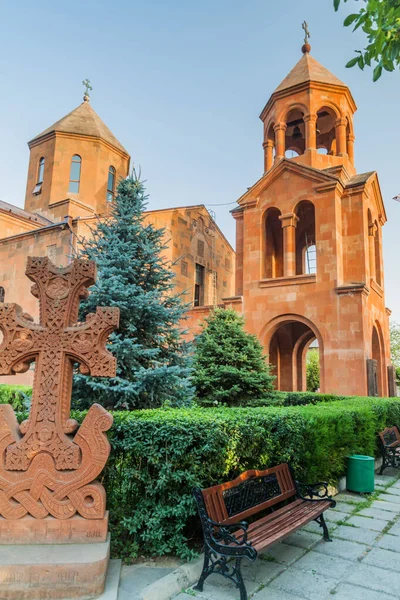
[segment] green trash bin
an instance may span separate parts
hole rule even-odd
[[[360,493],[370,493],[374,492],[374,468],[375,462],[373,457],[361,455],[352,455],[348,457],[347,468],[347,490]]]

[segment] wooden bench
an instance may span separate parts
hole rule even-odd
[[[379,473],[382,474],[385,468],[389,467],[400,468],[400,435],[397,426],[392,426],[394,427],[385,428],[384,431],[379,433],[382,447],[382,454],[383,462]]]
[[[241,562],[244,557],[252,561],[257,558],[258,552],[283,539],[313,520],[317,521],[322,528],[324,540],[331,542],[323,514],[325,510],[337,504],[329,495],[326,483],[302,484],[295,480],[289,464],[285,463],[275,467],[260,471],[252,470],[245,472],[232,481],[204,489],[194,488],[193,494],[197,504],[204,535],[205,548],[203,569],[198,584],[193,588],[202,592],[205,579],[212,573],[218,573],[235,583],[240,592],[240,600],[248,600],[241,572]],[[250,524],[242,520],[262,512],[263,514]],[[229,559],[233,559],[232,563],[228,564]]]

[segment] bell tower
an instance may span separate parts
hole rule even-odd
[[[306,38],[302,50],[303,56],[272,94],[260,116],[264,126],[264,172],[269,171],[276,162],[285,157],[315,168],[324,169],[343,165],[350,175],[355,173],[354,164],[354,149],[353,116],[357,108],[349,88],[311,56],[311,47]]]
[[[355,173],[353,118],[356,106],[349,88],[310,55],[311,48],[306,34],[301,58],[272,94],[260,116],[263,123],[264,174],[238,201],[238,205],[232,212],[236,222],[236,297],[229,301],[244,314],[248,330],[259,338],[275,370],[277,389],[303,392],[306,388],[306,356],[310,345],[318,346],[320,367],[320,392],[347,395],[388,395],[390,374],[389,312],[385,306],[382,231],[386,215],[376,172]]]

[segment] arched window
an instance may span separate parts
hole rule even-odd
[[[264,242],[263,258],[264,270],[263,277],[270,279],[270,278],[283,277],[283,233],[282,224],[279,218],[282,215],[278,208],[270,207],[265,214],[264,237],[265,241]]]
[[[45,160],[42,156],[39,160],[38,167],[36,184],[34,190],[33,189],[33,194],[39,194],[41,193],[44,175],[44,170]]]
[[[3,287],[0,286],[0,303],[3,302],[4,302],[5,295],[5,291]]]
[[[114,167],[110,166],[108,171],[107,192],[107,200],[108,202],[112,202],[114,198],[115,194],[115,185],[116,171]]]
[[[79,155],[73,155],[71,162],[70,173],[69,190],[67,190],[71,193],[78,194],[79,192],[80,181],[81,169],[81,164],[82,160]]]
[[[315,220],[315,210],[314,206],[311,202],[304,200],[297,205],[295,212],[298,219],[296,230],[296,274],[313,274],[317,272],[316,233]]]

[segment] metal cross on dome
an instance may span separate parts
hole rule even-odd
[[[308,40],[311,36],[309,31],[307,22],[305,20],[302,24],[302,29],[303,29],[305,33],[304,42],[306,45],[308,42]]]
[[[0,344],[0,375],[8,375],[26,371],[33,360],[36,364],[31,407],[29,418],[19,426],[22,436],[6,447],[5,468],[11,471],[26,471],[34,457],[39,454],[51,455],[57,470],[74,470],[79,467],[81,459],[80,447],[67,435],[75,432],[78,425],[70,416],[70,404],[73,369],[73,362],[79,362],[82,373],[103,377],[115,377],[116,360],[105,348],[108,335],[118,326],[119,308],[97,307],[96,313],[87,316],[86,322],[77,322],[80,300],[88,294],[87,288],[94,283],[96,275],[95,262],[76,259],[67,267],[58,268],[46,257],[29,257],[25,274],[33,281],[32,294],[39,299],[40,315],[38,324],[16,304],[0,304],[0,329],[5,337]]]
[[[88,96],[89,98],[89,91],[92,91],[93,89],[91,85],[90,84],[90,80],[86,78],[86,79],[82,81],[82,83],[85,87],[85,96]]]

